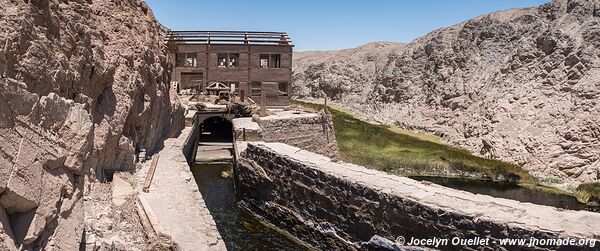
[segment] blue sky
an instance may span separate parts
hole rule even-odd
[[[289,33],[297,51],[341,49],[355,47],[368,42],[377,41],[409,42],[435,29],[452,25],[486,13],[505,9],[536,6],[548,2],[548,0],[373,0],[242,0],[220,0],[146,0],[161,23],[174,30],[239,30],[284,31]]]

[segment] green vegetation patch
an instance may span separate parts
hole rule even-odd
[[[329,107],[333,119],[335,132],[342,161],[344,161],[383,171],[394,174],[407,176],[422,175],[445,176],[455,176],[507,181],[522,181],[528,182],[532,180],[531,176],[518,165],[480,157],[473,155],[467,150],[437,143],[437,138],[412,132],[408,133],[403,130],[391,128],[387,126],[373,124],[360,120],[345,112]],[[316,104],[299,101],[294,101],[299,105],[318,110],[324,106]]]
[[[600,203],[600,182],[594,182],[592,183],[584,183],[579,185],[576,190],[575,194],[579,201],[583,203],[596,203],[596,204]]]

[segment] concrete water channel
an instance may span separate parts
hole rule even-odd
[[[304,250],[308,247],[325,250],[347,250],[359,246],[359,250],[369,249],[371,245],[395,239],[399,235],[420,238],[431,236],[446,238],[454,236],[481,236],[496,239],[527,236],[585,238],[600,238],[600,214],[582,211],[566,210],[508,199],[481,195],[491,190],[471,184],[461,184],[454,189],[398,176],[335,160],[337,150],[331,121],[322,114],[292,111],[283,111],[262,117],[233,119],[223,114],[204,116],[196,112],[188,125],[177,138],[167,140],[160,156],[150,191],[139,196],[157,231],[168,235],[185,250]],[[499,197],[511,197],[510,192]],[[462,250],[462,245],[451,250]],[[501,246],[490,246],[493,250]]]
[[[222,115],[205,119],[198,128],[200,130],[194,162],[191,166],[192,173],[205,203],[228,250],[310,250],[306,246],[282,232],[277,230],[254,215],[238,206],[235,192],[233,174],[233,130],[231,122]]]

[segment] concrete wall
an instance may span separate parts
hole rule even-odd
[[[236,118],[232,120],[234,131],[235,141],[262,141],[262,130],[257,123],[253,121],[253,118],[247,117],[243,117],[241,118]]]
[[[266,142],[279,142],[288,144],[306,150],[324,155],[335,159],[339,159],[339,154],[332,121],[330,116],[326,116],[321,113],[299,113],[291,111],[285,112],[258,118],[256,121],[262,130],[262,140]]]
[[[491,241],[506,238],[548,238],[567,237],[600,239],[600,214],[582,211],[559,210],[555,208],[474,194],[384,173],[348,163],[331,162],[329,158],[280,143],[265,143],[256,146],[251,143],[242,152],[235,167],[237,189],[243,206],[263,217],[271,223],[308,243],[324,250],[340,250],[367,249],[373,244],[372,237],[377,235],[392,240],[399,236],[420,238],[485,237],[492,238],[487,249],[493,250],[504,249],[517,250],[521,248],[502,247]],[[481,247],[448,246],[440,248],[448,250],[483,249]],[[600,243],[596,241],[596,247],[587,250],[597,249]],[[553,250],[558,247],[545,247]]]
[[[199,123],[195,123],[193,127],[185,127],[177,137],[165,140],[163,149],[156,154],[160,155],[148,193],[140,191],[142,186],[137,186],[140,201],[156,232],[169,236],[183,251],[202,250],[226,250],[226,247],[210,211],[207,207],[203,195],[199,190],[189,166],[189,149],[194,149],[197,142],[197,127]],[[142,169],[136,173],[138,180],[144,180],[150,166],[149,160]]]
[[[193,164],[198,143],[200,130],[198,128],[200,125],[199,117],[196,113],[193,117],[192,121],[193,121],[189,134],[185,137],[185,141],[184,141],[182,150],[185,157],[189,165]]]

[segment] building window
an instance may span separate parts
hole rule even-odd
[[[181,73],[181,81],[179,87],[182,90],[191,90],[188,92],[194,93],[200,93],[203,87],[203,74],[201,73],[189,73],[183,72],[185,73]]]
[[[227,82],[227,86],[231,87],[230,88],[230,92],[233,94],[237,95],[239,90],[239,82]]]
[[[217,64],[219,68],[232,67],[239,67],[239,53],[218,53],[217,55],[218,57]]]
[[[269,54],[260,54],[260,68],[269,68]]]
[[[279,83],[278,84],[278,95],[281,96],[288,96],[288,83],[286,82],[281,82]]]
[[[197,67],[197,53],[177,53],[176,56],[176,66],[179,67]]]
[[[229,57],[228,67],[238,67],[239,65],[239,53],[231,53],[230,52]]]
[[[269,68],[280,68],[281,54],[271,54],[271,65],[270,63]]]
[[[186,67],[197,67],[197,54],[195,53],[187,53],[186,56]]]
[[[177,67],[181,67],[185,66],[185,53],[176,53],[176,65]]]
[[[221,68],[227,67],[227,57],[228,57],[227,53],[218,53],[218,67]]]
[[[251,96],[261,96],[262,90],[261,82],[252,82],[251,87]]]
[[[280,68],[281,63],[281,54],[260,54],[260,68]]]

